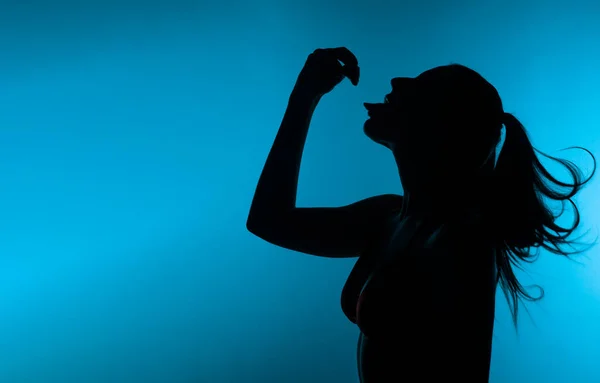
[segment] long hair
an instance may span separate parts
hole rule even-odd
[[[455,152],[464,153],[464,173],[460,183],[466,185],[470,183],[470,194],[475,198],[481,198],[486,209],[486,227],[496,249],[496,261],[498,273],[498,282],[506,296],[514,324],[516,329],[520,300],[537,301],[543,298],[545,292],[541,286],[536,286],[540,291],[539,297],[531,295],[516,277],[513,267],[522,269],[523,263],[532,263],[538,258],[540,248],[571,259],[572,255],[582,253],[590,248],[576,249],[573,245],[581,243],[571,237],[580,224],[580,212],[572,198],[595,176],[596,162],[594,155],[586,148],[574,147],[584,150],[592,157],[594,166],[590,177],[584,178],[580,168],[571,161],[550,156],[534,148],[523,125],[514,115],[504,112],[502,101],[496,88],[475,71],[459,64],[452,64],[438,69],[451,72],[449,83],[452,88],[452,98],[445,101],[448,109],[452,109],[450,122],[454,128],[452,146],[461,148]],[[554,161],[565,167],[573,182],[563,182],[554,177],[542,164],[537,154]],[[574,220],[573,225],[564,227],[556,222],[564,214],[566,204],[573,206]],[[502,124],[505,128],[505,140],[494,168],[490,157],[499,143]],[[561,202],[560,212],[553,212],[547,203]],[[474,169],[484,169],[486,177],[474,177]],[[484,168],[480,165],[485,157]]]
[[[532,296],[519,281],[513,270],[513,266],[522,269],[522,263],[532,263],[538,258],[540,247],[552,253],[570,258],[589,249],[575,249],[573,245],[581,243],[569,238],[580,225],[580,212],[573,198],[594,175],[596,170],[596,161],[594,155],[587,149],[580,147],[572,147],[567,149],[582,149],[592,156],[594,166],[591,174],[585,180],[579,167],[571,161],[547,155],[534,148],[523,125],[512,114],[504,113],[503,122],[506,129],[506,138],[495,169],[493,179],[494,196],[490,215],[494,220],[493,228],[498,254],[496,260],[498,271],[498,281],[506,296],[516,328],[520,300],[537,301],[543,298],[545,290],[539,285],[540,295]],[[555,178],[541,163],[536,152],[542,156],[552,160],[565,167],[572,178],[572,182],[563,182]],[[574,221],[570,227],[563,227],[557,223],[557,219],[564,213],[566,204],[571,204],[574,214]],[[561,211],[553,212],[545,202],[556,201],[561,203]],[[568,251],[564,247],[571,247],[573,251]]]

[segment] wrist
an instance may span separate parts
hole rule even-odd
[[[290,101],[297,102],[304,104],[308,104],[310,106],[315,107],[318,103],[322,96],[314,92],[307,89],[296,86],[293,90],[290,96]]]

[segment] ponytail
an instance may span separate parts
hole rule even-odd
[[[535,152],[524,127],[513,115],[505,113],[503,120],[506,130],[505,141],[497,162],[494,174],[494,203],[492,207],[497,223],[494,228],[499,239],[517,247],[524,248],[537,245],[536,239],[532,237],[536,224],[535,220],[540,218],[533,214],[533,210],[539,207],[540,203],[534,183],[536,158]]]
[[[590,154],[594,162],[594,168],[591,175],[584,180],[581,171],[573,162],[549,156],[535,149],[531,143],[525,128],[515,116],[504,112],[502,121],[506,129],[505,141],[497,162],[493,178],[492,197],[488,205],[492,238],[499,251],[496,260],[498,271],[498,281],[504,292],[516,327],[517,323],[519,300],[536,301],[543,298],[544,290],[538,286],[541,292],[537,297],[530,295],[517,279],[511,266],[522,268],[521,262],[531,263],[536,260],[539,252],[531,253],[532,248],[543,248],[555,254],[567,256],[580,253],[586,250],[567,252],[562,247],[566,245],[572,247],[572,243],[577,243],[567,239],[577,228],[580,222],[579,210],[571,198],[595,175],[596,163],[594,155],[586,149],[577,147]],[[567,169],[573,179],[572,183],[561,182],[551,175],[538,159],[536,152],[543,156],[559,163]],[[569,228],[560,226],[556,223],[557,218],[563,214],[567,201],[573,208],[575,217],[573,225]],[[546,199],[560,201],[562,205],[560,213],[553,212],[545,203]]]

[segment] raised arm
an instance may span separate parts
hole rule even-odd
[[[384,227],[386,220],[401,208],[402,197],[395,195],[386,195],[369,198],[344,207],[320,208],[296,208],[297,185],[302,155],[310,123],[315,109],[322,96],[330,91],[346,76],[350,78],[354,85],[358,84],[359,73],[357,60],[351,52],[344,48],[318,50],[310,55],[290,96],[288,106],[271,150],[268,156],[258,183],[247,220],[247,229],[259,237],[278,246],[318,256],[333,257],[351,257],[358,256],[377,232]]]
[[[311,120],[315,109],[321,97],[294,89],[289,99],[288,106],[277,134],[264,166],[257,185],[247,221],[247,227],[251,230],[257,227],[261,227],[268,223],[274,223],[283,215],[287,214],[296,207],[297,186],[302,156]]]

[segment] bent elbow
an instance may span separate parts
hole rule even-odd
[[[255,229],[255,227],[256,223],[251,219],[250,215],[246,221],[246,229],[252,234]]]
[[[246,229],[253,234],[258,230],[266,226],[265,219],[265,215],[263,211],[258,211],[255,205],[253,204],[250,209],[246,222]]]
[[[261,237],[259,233],[264,232],[266,226],[264,223],[260,223],[255,219],[249,217],[246,222],[246,227],[247,231],[254,235]]]
[[[289,222],[289,214],[283,213],[284,209],[268,209],[252,207],[249,213],[246,223],[246,229],[251,233],[260,237],[272,233],[282,227],[283,223]]]
[[[246,229],[252,234],[262,239],[272,236],[274,231],[279,225],[276,220],[272,219],[258,218],[251,216],[246,220]]]

